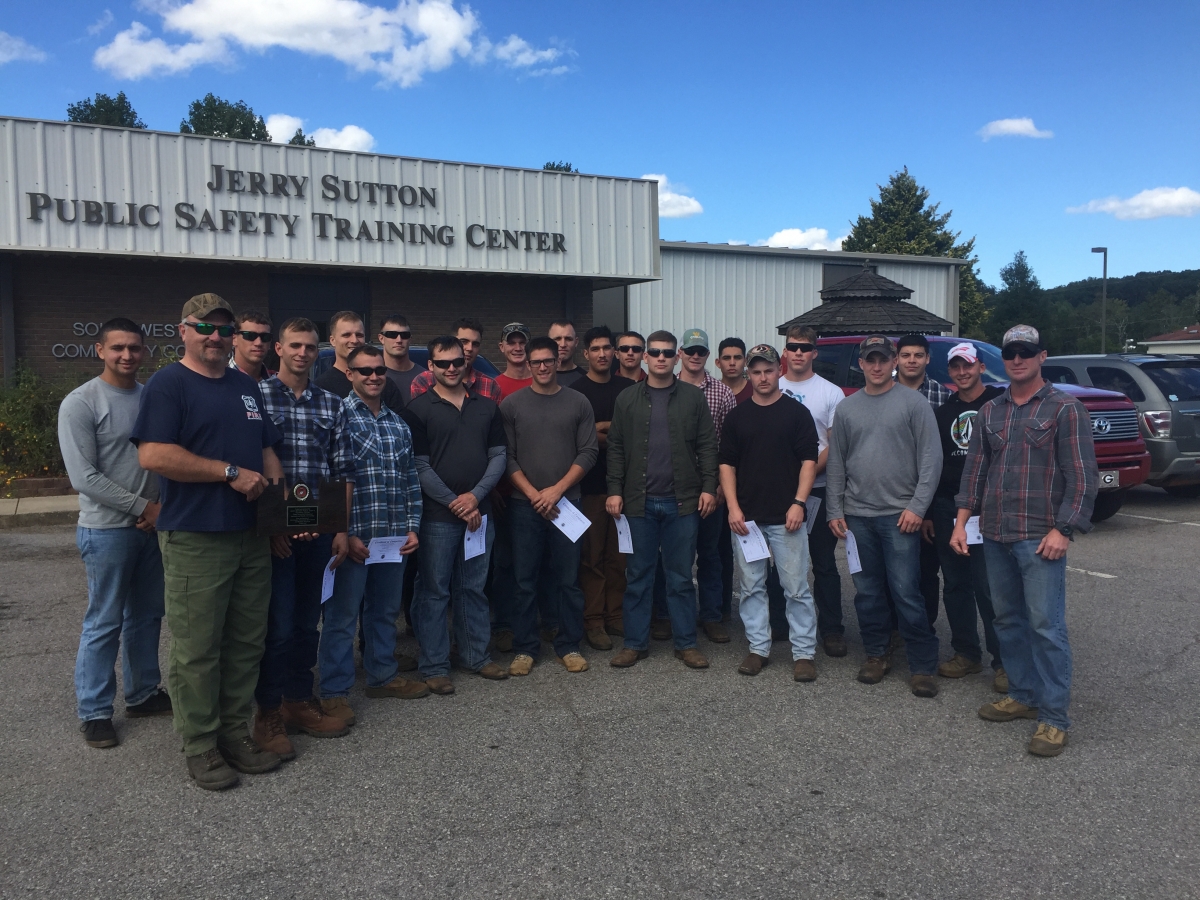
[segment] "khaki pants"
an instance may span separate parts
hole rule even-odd
[[[174,728],[183,738],[185,754],[193,756],[215,747],[220,736],[243,737],[253,713],[253,697],[265,644],[272,575],[269,539],[251,532],[188,532],[176,530],[158,533],[164,572],[165,617],[171,633],[168,669],[168,686],[174,710]]]
[[[583,495],[580,502],[581,509],[592,524],[580,540],[581,560],[579,574],[580,586],[584,594],[584,630],[600,629],[608,625],[622,627],[622,604],[626,587],[625,558],[618,551],[618,537],[614,521],[605,510],[606,495]]]

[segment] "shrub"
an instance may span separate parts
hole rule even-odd
[[[43,379],[27,368],[19,367],[14,386],[0,389],[0,493],[6,493],[15,479],[26,477],[59,477],[66,474],[58,443],[57,420],[59,406],[67,394],[86,378],[63,376],[53,379]]]

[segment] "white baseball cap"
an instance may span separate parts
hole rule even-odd
[[[969,363],[973,364],[978,361],[978,355],[976,347],[971,342],[961,342],[950,349],[947,356],[948,362],[957,357],[961,358]]]

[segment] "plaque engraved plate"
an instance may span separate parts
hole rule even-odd
[[[346,501],[346,482],[322,480],[316,498],[311,488],[303,483],[287,489],[280,483],[270,483],[257,501],[257,531],[258,535],[295,534],[306,532],[333,533],[346,531],[348,524],[348,513]]]

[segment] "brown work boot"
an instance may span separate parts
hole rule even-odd
[[[519,654],[514,657],[511,663],[508,671],[510,676],[525,676],[529,675],[536,661],[529,654]]]
[[[982,664],[978,661],[974,661],[962,655],[956,653],[951,659],[939,665],[937,669],[937,674],[942,677],[951,678],[961,678],[967,675],[982,672]]]
[[[704,633],[711,642],[716,643],[726,643],[730,641],[730,636],[728,631],[721,622],[701,622]]]
[[[839,658],[847,655],[847,647],[843,634],[828,634],[822,637],[822,646],[827,656]]]
[[[397,675],[392,681],[385,685],[377,687],[367,687],[364,694],[369,698],[388,698],[411,699],[423,698],[429,695],[430,689],[424,682],[409,680]]]
[[[589,667],[588,663],[584,657],[578,652],[571,652],[562,657],[557,657],[561,664],[571,673],[579,673],[587,671]]]
[[[315,699],[310,698],[302,701],[284,701],[281,709],[285,727],[302,731],[311,736],[322,738],[334,738],[343,736],[348,733],[349,726],[344,720],[324,713],[320,705]]]
[[[817,673],[813,659],[800,659],[794,661],[793,674],[794,681],[799,682],[814,682],[817,678]]]
[[[417,670],[418,662],[416,658],[407,654],[397,651],[394,652],[394,656],[397,662],[399,672],[405,672]]]
[[[348,726],[353,726],[356,722],[356,717],[347,697],[334,697],[320,700],[321,709],[324,714],[341,720]]]
[[[663,641],[671,639],[673,633],[671,623],[669,619],[655,619],[651,625],[651,638],[655,640]]]
[[[611,650],[613,646],[613,642],[606,631],[603,627],[597,627],[586,631],[586,638],[589,644],[595,649],[604,651]]]
[[[1007,694],[1009,690],[1009,681],[1005,669],[1002,667],[995,670],[992,686],[995,692],[1003,694]]]
[[[455,693],[455,688],[450,678],[445,676],[435,676],[425,680],[425,684],[432,693],[440,695],[451,695]]]
[[[512,651],[514,636],[513,630],[505,629],[495,633],[493,640],[493,648],[499,653],[507,653]]]
[[[281,709],[265,710],[260,708],[256,713],[252,735],[255,743],[261,750],[276,754],[282,761],[290,761],[296,757],[295,749],[288,737]]]
[[[682,650],[675,650],[675,657],[683,662],[688,668],[697,669],[703,669],[708,667],[709,663],[706,657],[695,648],[689,648]]]
[[[741,674],[749,676],[757,676],[761,671],[770,662],[767,658],[755,653],[750,652],[739,665],[737,671]]]
[[[491,680],[506,680],[509,676],[508,671],[494,662],[490,661],[478,670],[477,674],[486,679]]]
[[[939,691],[936,680],[933,676],[926,674],[915,674],[910,677],[910,689],[914,696],[926,698],[936,697]]]
[[[617,653],[610,661],[610,666],[621,668],[628,668],[634,666],[638,661],[648,657],[648,650],[637,650],[626,647]]]
[[[869,657],[861,667],[857,675],[857,681],[866,684],[876,684],[882,681],[884,677],[890,670],[890,656],[882,656],[880,657]]]
[[[997,722],[1006,722],[1018,719],[1036,719],[1038,715],[1038,709],[1024,705],[1011,697],[1007,696],[998,701],[986,704],[978,709],[978,715],[985,720]]]
[[[1052,757],[1061,754],[1067,742],[1068,732],[1046,723],[1039,723],[1035,734],[1028,745],[1027,749],[1030,754],[1046,757]]]

